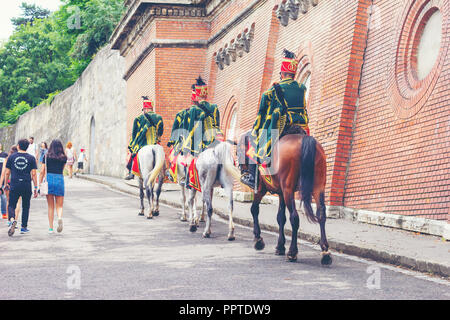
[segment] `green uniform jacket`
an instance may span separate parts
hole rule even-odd
[[[146,114],[144,114],[138,117],[134,120],[133,127],[132,136],[128,148],[132,154],[137,154],[138,152],[143,146],[155,144],[159,142],[164,130],[163,124],[163,120],[161,116],[153,112],[149,112]]]
[[[213,143],[217,134],[221,133],[220,126],[220,113],[217,105],[209,103],[205,101],[201,101],[198,106],[194,105],[189,109],[188,118],[185,122],[185,128],[189,134],[183,146],[184,153],[190,153],[195,157],[212,143]]]
[[[285,103],[287,109],[283,106],[276,96],[274,86],[263,93],[257,117],[252,130],[253,141],[252,143],[255,150],[255,154],[253,154],[253,158],[257,158],[260,163],[267,162],[271,156],[272,150],[272,146],[277,142],[277,138],[281,135],[286,125],[294,125],[307,126],[308,122],[307,112],[305,106],[305,97],[306,87],[291,79],[284,79],[279,84],[284,94]],[[278,136],[272,136],[271,130],[278,130]]]
[[[171,135],[170,139],[168,143],[168,147],[173,146],[175,151],[175,155],[179,154],[181,151],[182,146],[185,139],[186,132],[187,132],[185,128],[185,123],[188,119],[189,109],[185,109],[180,111],[176,114],[172,128]]]

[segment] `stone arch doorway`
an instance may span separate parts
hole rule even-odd
[[[91,118],[90,127],[90,139],[89,158],[89,174],[94,174],[95,172],[95,151],[96,147],[95,142],[95,121],[94,117]]]

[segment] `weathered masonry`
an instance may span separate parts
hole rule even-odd
[[[129,131],[134,117],[140,112],[141,96],[146,94],[155,101],[157,111],[165,119],[164,145],[167,141],[175,113],[190,104],[190,86],[199,74],[206,79],[210,88],[210,100],[220,106],[222,126],[227,135],[233,137],[252,126],[262,92],[278,79],[283,48],[295,52],[300,61],[297,79],[307,86],[311,134],[321,142],[327,153],[328,171],[327,202],[343,211],[347,208],[446,221],[450,221],[450,96],[450,67],[448,53],[450,38],[450,0],[300,0],[179,0],[165,1],[126,0],[127,11],[111,38],[112,48],[119,50],[126,62],[124,77],[127,83],[127,118]]]

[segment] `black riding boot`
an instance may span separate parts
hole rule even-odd
[[[126,167],[128,169],[129,173],[129,175],[124,179],[126,180],[130,180],[134,179],[134,174],[132,174],[131,169],[132,169],[132,165],[134,158],[137,155],[132,155],[130,158],[130,159]]]
[[[243,173],[242,177],[241,178],[241,182],[253,189],[255,188],[255,178],[256,168],[256,164],[249,164],[248,167],[248,171]]]

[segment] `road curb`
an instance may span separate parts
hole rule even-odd
[[[429,273],[446,278],[450,278],[450,267],[436,262],[426,261],[392,253],[347,243],[334,240],[328,240],[330,249],[342,253],[372,260],[425,273]],[[86,176],[76,176],[79,178],[108,186],[116,190],[132,195],[139,195],[137,188],[128,184],[128,186],[136,188],[136,192],[130,191],[129,189],[123,188],[119,184],[109,182],[98,178]],[[299,231],[298,236],[299,239],[316,244],[320,241],[320,237],[314,234]],[[233,221],[237,224],[248,227],[253,227],[253,220],[233,217]],[[161,194],[160,201],[163,204],[178,208],[182,207],[180,203],[166,199]],[[266,224],[260,224],[262,230],[278,233],[278,226]],[[228,220],[228,215],[215,207],[214,213],[223,219]],[[285,234],[290,236],[292,235],[290,230],[285,230]]]

